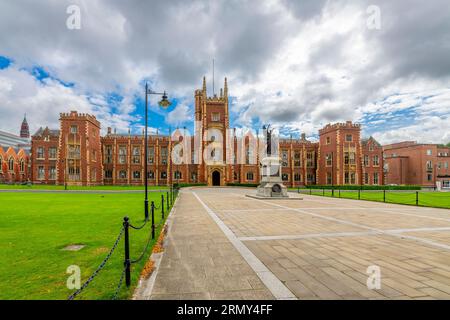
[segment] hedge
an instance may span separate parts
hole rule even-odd
[[[205,183],[174,183],[173,186],[175,188],[180,188],[196,186],[207,186],[207,184]]]
[[[254,187],[252,188],[258,187],[259,184],[237,183],[227,183],[227,186],[245,187]]]
[[[397,186],[385,185],[386,186],[380,185],[379,186],[373,185],[333,185],[335,186],[327,185],[307,185],[306,188],[311,189],[325,189],[332,190],[330,189],[341,190],[421,190],[421,186],[415,185],[401,185]]]

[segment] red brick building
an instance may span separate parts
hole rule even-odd
[[[57,169],[58,157],[59,135],[60,134],[59,130],[51,130],[47,127],[43,129],[42,126],[32,137],[32,144],[31,153],[32,157],[31,166],[31,181],[36,184],[44,183],[47,184],[57,184]]]
[[[361,139],[362,159],[362,185],[381,185],[385,184],[383,166],[384,168],[383,150],[382,146],[372,137],[367,138],[369,139]]]
[[[17,148],[9,147],[6,149],[0,146],[0,183],[24,183],[28,181],[29,173],[30,170],[29,165],[29,156],[28,152],[21,148]]]
[[[35,183],[86,185],[142,185],[144,181],[144,167],[148,166],[148,179],[150,185],[165,185],[173,183],[204,183],[210,185],[225,185],[230,183],[257,184],[260,179],[259,160],[260,140],[248,131],[243,137],[236,134],[237,129],[229,128],[229,105],[227,80],[218,95],[208,96],[205,78],[202,88],[195,91],[195,115],[197,139],[193,137],[175,139],[160,135],[150,135],[148,142],[148,160],[144,159],[144,135],[113,133],[109,127],[105,136],[100,137],[100,124],[94,116],[73,112],[60,114],[60,130],[40,129],[32,138],[31,167],[31,180]],[[449,183],[449,148],[408,142],[383,147],[372,137],[361,140],[361,126],[348,121],[344,123],[328,124],[319,131],[319,142],[308,141],[303,133],[300,139],[279,139],[278,152],[282,166],[281,177],[287,186],[300,186],[313,184],[326,185],[359,185],[416,184],[433,187],[438,180],[445,188]],[[185,154],[190,154],[189,160],[177,165],[172,160],[172,150],[182,146]],[[3,180],[5,176],[5,155],[3,155]],[[209,160],[203,162],[203,155],[210,155]],[[178,130],[175,136],[185,133]]]
[[[383,165],[382,148],[380,144],[372,137],[362,140],[360,136],[361,128],[359,124],[353,124],[350,120],[344,123],[329,124],[319,131],[319,138],[317,180],[318,185],[383,185]]]
[[[103,183],[102,149],[100,133],[100,122],[93,116],[86,114],[78,114],[75,110],[68,113],[60,113],[60,130],[58,146],[57,177],[58,184],[79,185],[98,185]]]
[[[407,141],[388,145],[383,147],[385,162],[384,170],[385,172],[385,183],[388,184],[403,185],[401,184],[419,185],[427,187],[434,187],[438,185],[445,189],[450,189],[450,171],[449,167],[450,159],[450,148],[437,145],[438,144],[422,144],[411,141]]]

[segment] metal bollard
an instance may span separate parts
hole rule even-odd
[[[358,200],[360,200],[360,193],[361,189],[358,189]]]
[[[419,204],[419,193],[420,192],[416,191],[416,206],[420,205]]]
[[[126,286],[129,287],[131,283],[130,265],[131,265],[130,261],[129,238],[129,218],[126,216],[123,223],[124,228],[124,232],[125,254],[124,265],[126,270],[125,271],[125,276]]]
[[[161,198],[161,207],[162,219],[164,219],[164,196],[162,193]]]
[[[152,227],[152,239],[155,239],[155,232],[154,215],[154,211],[155,207],[154,202],[153,200],[151,203],[151,212],[152,224],[151,229]]]
[[[383,202],[386,202],[386,191],[384,188],[383,193]]]

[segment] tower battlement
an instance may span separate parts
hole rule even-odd
[[[332,124],[330,123],[326,125],[326,126],[319,130],[319,134],[322,134],[340,129],[360,129],[361,127],[361,125],[357,123],[353,123],[352,121],[346,121],[345,123],[341,122],[342,123],[336,123]]]
[[[100,123],[96,118],[95,116],[90,114],[84,113],[79,113],[76,111],[70,111],[70,113],[60,113],[60,120],[72,120],[76,121],[85,120],[90,122],[99,127],[100,127]]]

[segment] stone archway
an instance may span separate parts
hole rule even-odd
[[[220,172],[217,170],[216,170],[212,172],[212,185],[215,186],[220,186],[221,184],[221,179]]]

